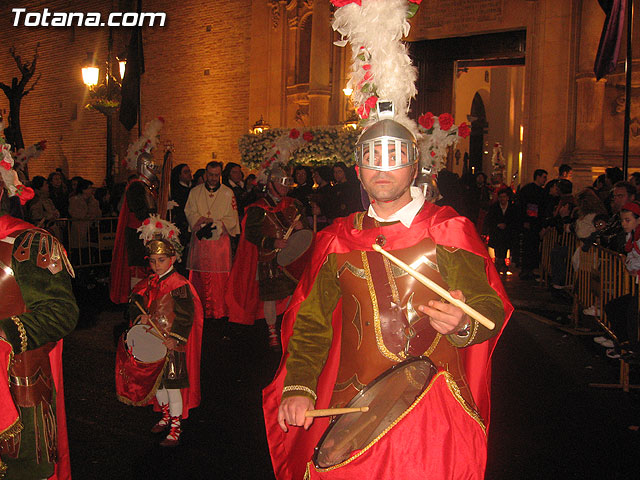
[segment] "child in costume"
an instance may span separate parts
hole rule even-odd
[[[174,264],[179,258],[182,248],[178,240],[179,231],[173,224],[152,215],[139,227],[140,237],[144,242],[152,275],[137,284],[132,291],[129,307],[130,318],[136,318],[135,322],[148,326],[150,334],[161,336],[167,349],[166,357],[155,364],[141,363],[123,351],[123,341],[119,347],[116,369],[116,386],[120,400],[131,405],[146,405],[151,403],[162,412],[162,418],[152,427],[152,432],[161,433],[169,429],[169,433],[159,444],[164,447],[178,446],[181,433],[181,420],[187,418],[189,409],[198,406],[200,402],[200,355],[203,320],[201,303],[191,283],[174,269]]]

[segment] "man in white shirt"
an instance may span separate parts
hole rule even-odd
[[[240,228],[236,203],[232,190],[221,183],[222,163],[213,161],[207,164],[204,183],[193,188],[190,192],[185,208],[185,213],[192,233],[187,268],[191,271],[190,279],[202,301],[205,318],[220,318],[226,316],[226,309],[224,299],[224,291],[231,267],[231,246],[230,237],[234,237],[240,233]]]

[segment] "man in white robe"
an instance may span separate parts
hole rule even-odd
[[[233,191],[221,183],[222,163],[213,161],[207,164],[204,183],[193,188],[190,192],[185,208],[185,213],[192,233],[187,267],[190,271],[190,279],[202,301],[205,318],[220,318],[227,315],[224,299],[224,291],[231,267],[231,245],[230,238],[240,234],[240,228],[236,203]]]

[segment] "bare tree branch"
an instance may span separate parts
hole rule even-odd
[[[42,75],[43,74],[40,74],[30,88],[23,93],[22,96],[26,96],[28,93],[34,89],[40,79]]]

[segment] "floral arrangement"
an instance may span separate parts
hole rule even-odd
[[[353,153],[360,130],[346,129],[339,127],[317,127],[302,132],[297,129],[271,129],[259,134],[248,134],[243,136],[238,140],[242,163],[248,168],[256,170],[263,170],[268,168],[274,163],[300,165],[328,165],[340,161],[350,164],[354,163]]]
[[[1,135],[0,138],[0,176],[1,176],[9,196],[18,196],[20,201],[21,205],[25,205],[30,200],[35,197],[33,189],[22,184],[19,180],[16,170],[13,168],[14,164],[14,160],[11,154],[11,145],[7,143]]]
[[[143,130],[143,134],[134,142],[128,147],[126,161],[129,169],[135,171],[137,168],[137,160],[140,154],[145,153],[149,153],[156,147],[159,137],[159,132],[164,125],[164,119],[161,117],[157,117],[146,124]]]
[[[444,113],[438,116],[433,115],[430,111],[419,117],[418,121],[419,129],[422,134],[418,141],[422,161],[426,166],[429,161],[432,169],[437,172],[443,169],[446,165],[446,161],[447,149],[454,146],[462,138],[467,138],[471,132],[469,126],[464,122],[457,126],[455,125],[453,117],[448,113]]]
[[[136,229],[140,233],[139,237],[145,245],[152,240],[157,240],[161,239],[169,241],[175,250],[178,258],[180,258],[183,252],[183,247],[178,238],[180,231],[173,223],[163,219],[158,215],[152,215],[144,220],[141,225]]]
[[[409,102],[416,94],[415,82],[417,78],[416,68],[412,65],[406,45],[400,40],[408,35],[410,28],[408,19],[416,13],[421,0],[331,0],[336,8],[332,25],[333,29],[341,34],[342,39],[334,43],[342,47],[350,42],[352,51],[352,73],[347,87],[353,89],[351,100],[364,126],[375,111],[378,98],[394,102],[396,110],[396,120],[415,130],[415,123],[408,119]]]

